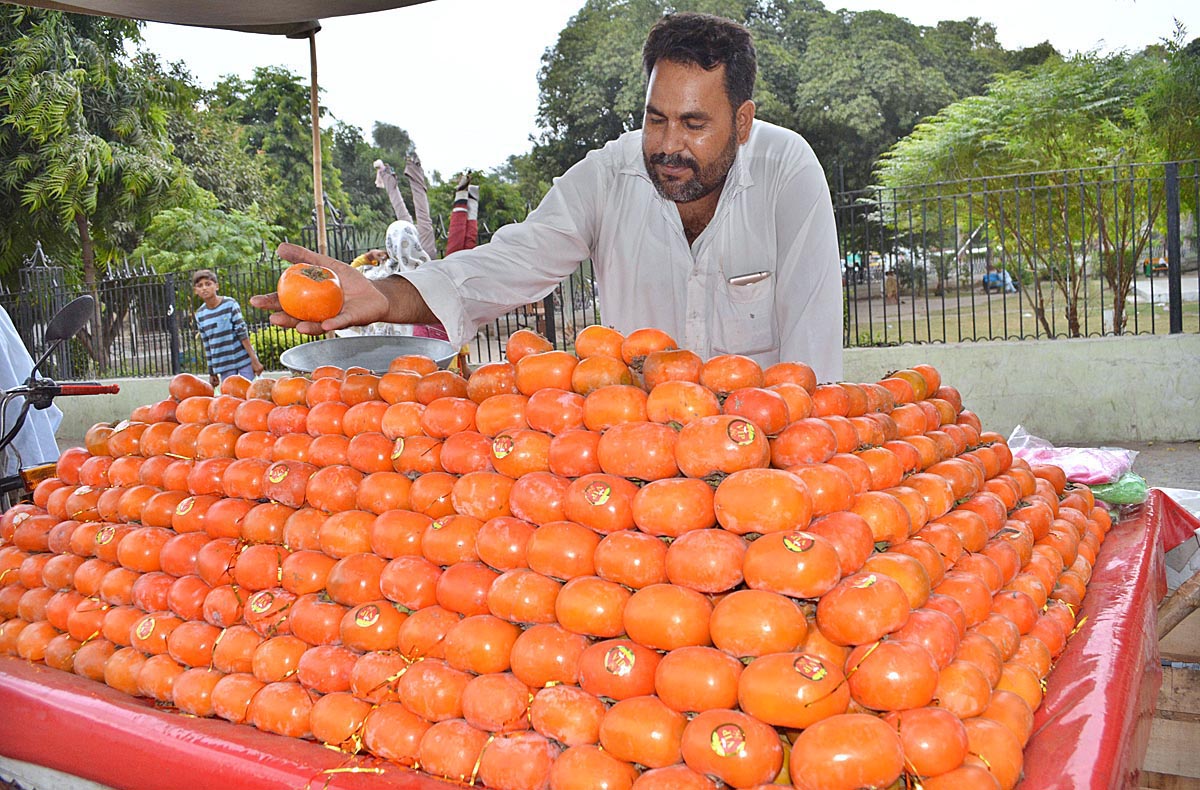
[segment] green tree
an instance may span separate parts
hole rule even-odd
[[[1116,332],[1124,328],[1125,302],[1137,264],[1150,238],[1162,204],[1161,184],[1138,174],[1131,164],[1154,160],[1160,154],[1142,116],[1133,110],[1161,73],[1161,64],[1146,56],[1086,54],[999,76],[984,95],[964,99],[945,108],[886,153],[878,169],[879,182],[918,202],[936,196],[942,201],[936,213],[898,212],[892,227],[941,240],[940,246],[958,248],[965,240],[948,237],[943,223],[951,216],[972,216],[979,225],[968,232],[992,238],[1002,266],[1013,274],[1047,334],[1052,335],[1048,312],[1054,302],[1043,281],[1061,296],[1070,336],[1081,335],[1080,303],[1087,267],[1097,265],[1110,288]],[[937,182],[975,180],[952,189],[948,200]]]
[[[645,84],[640,55],[647,30],[668,10],[710,12],[743,22],[755,33],[760,75],[754,96],[758,118],[799,131],[811,143],[832,181],[854,189],[867,185],[875,157],[909,132],[916,123],[952,101],[982,90],[991,75],[1011,67],[1014,59],[995,42],[995,28],[974,18],[922,28],[894,15],[877,11],[832,13],[818,0],[683,0],[674,4],[658,0],[588,0],[544,55],[539,75],[540,97],[538,123],[542,131],[530,156],[530,164],[545,182],[575,163],[588,151],[641,124]]]
[[[385,191],[375,185],[375,169],[372,162],[380,158],[380,151],[367,143],[358,127],[339,121],[332,128],[332,164],[339,170],[347,199],[347,220],[360,228],[385,226],[395,217]],[[398,165],[402,170],[402,160]]]
[[[0,182],[0,270],[10,269],[41,240],[48,254],[62,262],[81,260],[83,281],[94,291],[98,270],[136,246],[140,231],[159,208],[188,197],[195,189],[186,171],[171,153],[165,122],[171,102],[154,70],[124,56],[124,42],[139,40],[136,22],[66,14],[6,4],[0,10]]]
[[[166,209],[155,215],[134,255],[142,258],[158,272],[172,272],[186,274],[201,268],[225,270],[247,266],[260,258],[265,251],[272,252],[281,237],[281,228],[270,225],[250,214],[236,210],[226,211],[219,207],[215,198],[208,196],[201,206]]]
[[[1186,32],[1180,25],[1171,39],[1160,48],[1147,50],[1146,56],[1161,62],[1163,69],[1162,75],[1141,98],[1138,106],[1151,135],[1168,160],[1185,160],[1200,157],[1200,37],[1184,45]]]
[[[246,151],[264,157],[271,187],[269,202],[264,211],[268,221],[283,228],[287,238],[299,238],[302,228],[313,222],[312,139],[309,88],[296,74],[279,67],[257,67],[249,81],[232,75],[219,82],[212,93],[217,106],[227,107],[232,117],[244,128],[243,144]],[[321,136],[323,190],[328,201],[343,211],[349,203],[342,186],[340,172],[334,165],[331,151],[332,135],[324,131]],[[324,107],[318,112],[324,116]]]
[[[867,187],[876,157],[906,135],[922,120],[951,102],[981,92],[994,74],[1007,70],[1009,55],[996,41],[994,27],[973,17],[958,21],[941,21],[934,27],[919,26],[893,14],[880,11],[864,11],[859,13],[822,16],[809,29],[806,51],[795,73],[795,127],[802,132],[813,146],[832,183],[845,190]]]
[[[187,171],[172,153],[165,120],[173,103],[157,71],[144,60],[127,58],[124,43],[140,39],[136,22],[67,14],[6,4],[0,10],[0,217],[0,269],[11,269],[38,242],[97,298],[99,273],[137,245],[142,231],[159,208],[191,200],[198,192]],[[130,308],[129,295],[96,302],[96,314],[83,340],[90,354],[101,364],[106,364],[115,327],[126,318]]]
[[[415,146],[406,130],[392,124],[376,121],[373,126],[372,133],[372,138],[375,147],[384,160],[395,167],[400,167],[407,157],[415,152]]]
[[[552,182],[543,178],[542,172],[538,169],[531,154],[509,156],[505,164],[495,169],[494,174],[500,181],[516,186],[523,201],[529,209],[537,206],[548,191]]]
[[[174,153],[190,170],[194,180],[200,188],[215,195],[222,209],[238,211],[257,211],[269,203],[265,157],[247,151],[243,139],[245,131],[226,109],[212,100],[212,93],[198,86],[184,64],[174,62],[160,75],[176,100],[176,107],[168,118],[167,127]],[[157,66],[156,59],[148,59],[149,63]]]

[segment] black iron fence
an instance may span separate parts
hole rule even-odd
[[[1044,172],[837,194],[835,201],[845,289],[845,346],[873,346],[907,343],[1199,332],[1197,234],[1200,223],[1200,162],[1189,161]]]
[[[49,359],[41,372],[56,380],[166,376],[181,372],[203,373],[208,369],[193,315],[200,305],[186,273],[156,273],[143,262],[126,262],[109,268],[96,285],[97,315],[87,329]],[[508,336],[522,327],[539,331],[561,348],[570,348],[577,330],[598,321],[591,265],[585,264],[543,300],[517,309],[482,327],[468,347],[472,362],[503,360]],[[0,290],[0,305],[10,314],[27,348],[35,355],[44,347],[45,324],[56,311],[72,299],[87,291],[44,255],[39,246],[17,272],[16,288]],[[278,358],[285,349],[314,338],[270,325],[267,313],[249,306],[250,296],[273,291],[280,274],[288,264],[264,248],[257,261],[247,266],[217,270],[220,294],[234,298],[240,304],[258,355],[268,370],[282,369]],[[329,249],[347,262],[363,251],[382,246],[383,229],[373,236],[340,228],[332,230]],[[492,230],[481,226],[480,243],[490,240]]]
[[[0,304],[11,316],[27,348],[35,355],[43,349],[46,323],[59,308],[77,296],[91,292],[97,302],[96,314],[87,328],[49,359],[41,372],[59,380],[94,378],[144,377],[168,375],[183,371],[200,373],[206,370],[202,346],[196,332],[194,313],[200,302],[193,294],[188,274],[154,272],[142,262],[126,262],[110,267],[92,291],[82,284],[69,282],[61,268],[44,257],[39,247],[18,272],[19,288],[0,292]],[[246,307],[250,295],[272,291],[284,264],[272,255],[264,254],[256,264],[245,269],[218,271],[221,293],[239,300],[259,344],[275,332],[260,312]]]
[[[844,280],[846,346],[910,343],[1200,332],[1200,267],[1196,266],[1200,223],[1200,161],[1048,172],[836,195],[835,205]],[[88,330],[53,357],[45,373],[59,379],[159,376],[207,370],[193,315],[199,305],[186,274],[156,273],[138,261],[110,268],[96,286],[97,316]],[[537,329],[559,348],[570,349],[577,331],[600,320],[591,263],[586,262],[542,301],[519,308],[482,327],[469,344],[469,358],[478,363],[503,359],[508,337],[519,328]],[[42,349],[46,321],[58,308],[85,291],[42,254],[39,245],[0,298],[32,353]],[[310,338],[269,325],[266,313],[248,306],[251,295],[272,291],[285,264],[265,247],[257,262],[218,272],[221,294],[234,297],[242,307],[260,358],[269,369],[279,369],[279,353]],[[384,228],[364,233],[335,221],[328,230],[330,253],[347,262],[365,250],[382,246]],[[491,228],[480,227],[480,244],[491,238]],[[316,237],[310,234],[301,241],[312,248]]]

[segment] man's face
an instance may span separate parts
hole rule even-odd
[[[722,187],[736,155],[737,146],[747,139],[753,116],[753,103],[747,102],[735,110],[731,105],[724,84],[725,66],[708,71],[698,66],[660,60],[655,64],[648,86],[643,128],[643,157],[648,174],[661,195],[674,202],[686,203],[702,199]]]
[[[207,300],[217,293],[217,284],[214,280],[207,278],[203,278],[193,283],[193,292],[202,300]]]

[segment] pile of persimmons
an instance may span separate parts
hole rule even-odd
[[[523,329],[509,340],[506,362],[481,365],[466,378],[420,357],[398,357],[385,375],[326,367],[306,377],[227,379],[218,394],[194,375],[175,376],[168,399],[137,408],[125,422],[95,425],[34,493],[0,520],[0,652],[72,672],[197,716],[214,716],[415,768],[439,778],[493,788],[745,788],[791,784],[798,788],[1013,788],[1047,674],[1071,633],[1110,516],[1054,467],[1028,467],[973,415],[930,365],[895,371],[876,383],[819,383],[804,363],[761,366],[741,355],[701,359],[656,329],[622,334],[595,325],[578,334],[574,355]]]

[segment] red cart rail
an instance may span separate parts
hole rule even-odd
[[[244,725],[179,715],[86,679],[13,658],[0,659],[0,754],[112,786],[151,790],[171,788],[265,790],[347,788],[442,790],[452,785],[374,758],[349,756],[314,743],[265,733]],[[1122,520],[1110,532],[1095,568],[1083,607],[1081,626],[1048,679],[1048,692],[1036,718],[1035,733],[1027,749],[1024,788],[1043,790],[1095,790],[1133,786],[1145,754],[1153,708],[1162,678],[1155,627],[1156,605],[1166,593],[1163,553],[1191,536],[1200,523],[1163,494],[1155,490],[1139,512]]]

